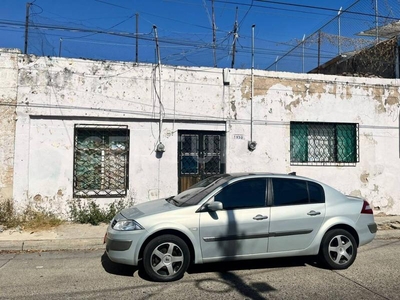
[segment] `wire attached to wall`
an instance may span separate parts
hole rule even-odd
[[[251,58],[252,56],[251,63],[251,102],[250,131],[250,140],[248,143],[248,147],[249,151],[254,151],[256,148],[257,142],[253,140],[253,118],[254,120],[253,113],[254,93],[254,31],[255,25],[252,25],[252,53]]]
[[[165,151],[165,147],[161,140],[162,132],[164,110],[164,107],[162,101],[162,90],[161,69],[161,62],[160,49],[158,41],[158,37],[157,28],[155,25],[153,25],[154,35],[155,33],[156,50],[158,62],[157,69],[158,67],[159,81],[159,92],[155,87],[155,92],[157,97],[159,101],[159,132],[157,144],[156,149],[157,152],[163,152]]]

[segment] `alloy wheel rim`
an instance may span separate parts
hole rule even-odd
[[[151,255],[150,260],[151,266],[154,272],[161,276],[167,277],[176,274],[183,267],[184,257],[182,249],[176,244],[171,242],[167,242],[159,245],[153,251]]]
[[[354,250],[354,246],[351,240],[347,237],[343,235],[337,235],[330,240],[328,251],[329,255],[332,261],[339,265],[344,265],[348,263],[351,259],[353,256]]]

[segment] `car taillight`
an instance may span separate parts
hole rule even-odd
[[[361,212],[361,214],[373,214],[373,211],[369,204],[365,199],[363,205]]]

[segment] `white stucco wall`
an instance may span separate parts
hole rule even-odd
[[[16,107],[17,97],[18,56],[20,51],[14,49],[0,49],[0,76],[1,80],[0,89],[0,167],[0,201],[6,199],[12,199],[13,195],[13,183],[14,161],[14,147]]]
[[[110,124],[127,125],[130,130],[130,185],[129,196],[137,202],[142,202],[159,197],[176,194],[178,186],[177,162],[178,130],[206,130],[226,132],[226,172],[264,171],[285,173],[295,171],[301,175],[312,177],[329,184],[345,193],[366,197],[375,206],[375,211],[390,214],[400,214],[400,192],[397,176],[400,170],[399,145],[399,80],[394,80],[254,71],[253,138],[257,143],[256,151],[249,152],[246,144],[250,140],[251,84],[250,70],[229,70],[229,85],[223,85],[223,69],[209,68],[190,68],[162,66],[160,83],[158,70],[153,65],[137,65],[130,63],[104,62],[59,58],[23,57],[19,64],[17,124],[16,131],[14,177],[14,200],[22,204],[28,201],[40,201],[60,211],[66,210],[66,201],[72,199],[74,124]],[[359,123],[360,162],[352,166],[291,166],[290,161],[290,121],[337,122]],[[154,150],[158,139],[160,105],[158,97],[160,89],[163,112],[162,141],[167,149],[162,158],[157,158]],[[111,199],[98,199],[101,204]]]

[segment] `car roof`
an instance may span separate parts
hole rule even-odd
[[[244,172],[240,172],[236,173],[235,172],[231,173],[227,173],[226,175],[231,177],[234,178],[252,176],[259,176],[272,177],[291,178],[295,178],[309,180],[315,181],[315,180],[305,177],[301,176],[297,176],[296,172],[292,172],[287,174],[282,173],[262,172],[247,172],[249,173]]]

